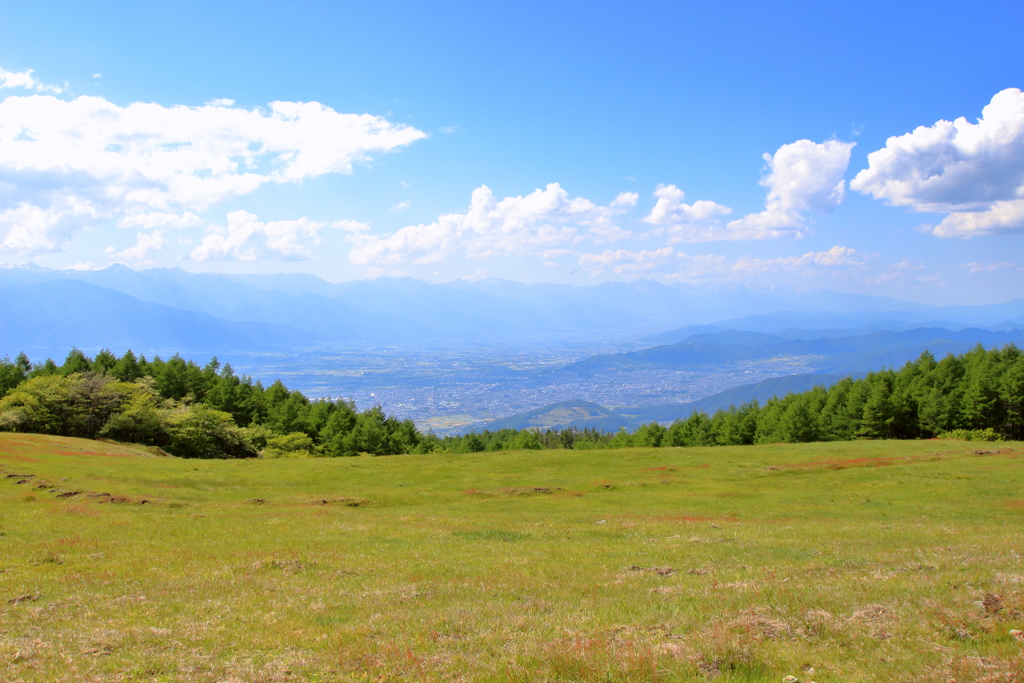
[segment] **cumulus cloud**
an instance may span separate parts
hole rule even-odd
[[[0,191],[0,252],[10,252],[23,254],[58,251],[62,246],[64,236],[71,234],[86,223],[98,217],[98,212],[93,206],[74,197],[55,197],[46,208],[24,201],[8,208],[4,208],[3,193]],[[0,188],[6,189],[2,176],[0,177]]]
[[[107,252],[111,255],[114,260],[136,262],[144,262],[151,251],[160,250],[165,246],[166,242],[164,237],[160,230],[156,230],[151,233],[138,233],[135,245],[115,254],[113,247],[108,247]]]
[[[684,192],[674,185],[659,185],[653,194],[659,200],[644,221],[658,227],[650,231],[650,235],[666,235],[668,243],[785,238],[798,238],[805,235],[807,222],[804,213],[808,211],[827,213],[838,207],[845,197],[844,175],[848,167],[852,148],[856,144],[831,140],[823,143],[801,140],[780,147],[774,155],[764,154],[769,172],[759,183],[769,189],[765,210],[722,224],[723,217],[732,213],[731,209],[712,201],[700,200],[690,204],[684,202]]]
[[[654,195],[658,200],[650,214],[643,219],[647,223],[661,227],[649,232],[654,235],[667,234],[668,243],[709,241],[719,239],[728,239],[721,225],[720,217],[731,213],[731,209],[712,201],[700,200],[690,204],[684,203],[685,192],[674,185],[657,185]]]
[[[653,270],[664,264],[674,251],[673,247],[667,246],[662,249],[636,252],[623,249],[613,250],[607,250],[600,254],[584,254],[580,256],[579,261],[580,266],[595,276],[600,274],[607,268],[611,267],[614,274],[627,275],[636,275]]]
[[[769,173],[760,182],[769,189],[765,210],[731,222],[726,226],[727,233],[737,239],[797,238],[805,236],[806,220],[802,213],[810,210],[828,214],[840,205],[845,195],[845,182],[843,178],[849,165],[851,151],[855,144],[831,140],[824,143],[815,143],[809,140],[800,140],[780,147],[774,155],[765,154],[764,158],[768,165]]]
[[[266,110],[237,108],[224,100],[198,107],[135,103],[122,108],[100,97],[81,97],[68,101],[45,95],[9,96],[0,105],[0,249],[28,253],[59,250],[82,224],[124,216],[132,227],[137,213],[188,216],[187,211],[201,212],[220,202],[245,195],[268,183],[296,182],[329,173],[351,173],[354,164],[369,160],[371,154],[392,151],[426,136],[422,131],[375,116],[344,114],[316,102],[272,102]],[[35,212],[35,219],[48,221],[29,228],[11,227],[2,217],[9,211]]]
[[[954,212],[945,217],[931,232],[940,237],[961,237],[968,238],[975,235],[1024,232],[1024,200],[994,202],[987,210],[972,212]]]
[[[62,93],[62,88],[52,85],[47,85],[40,82],[32,76],[33,70],[31,69],[21,72],[11,72],[0,68],[0,89],[7,88],[23,88],[43,92]]]
[[[623,192],[616,196],[616,198],[611,202],[611,207],[631,209],[636,206],[639,199],[639,194],[635,192]]]
[[[476,258],[497,255],[533,255],[585,241],[597,244],[621,239],[631,234],[615,224],[615,218],[636,203],[629,194],[618,196],[618,205],[600,206],[585,198],[571,198],[559,184],[553,183],[524,197],[508,197],[499,201],[488,187],[482,186],[473,191],[468,212],[442,215],[434,223],[409,226],[385,236],[352,235],[347,238],[353,245],[349,258],[355,264],[413,262],[422,264],[438,261],[456,253]]]
[[[922,126],[909,133],[889,138],[885,147],[868,155],[869,168],[860,171],[851,183],[851,188],[896,206],[907,206],[916,211],[950,213],[933,231],[938,236],[947,237],[1016,232],[1024,231],[1024,94],[1017,87],[998,92],[982,110],[982,117],[972,124],[964,116],[952,121],[941,120],[930,126]]]
[[[724,256],[711,254],[695,255],[679,252],[678,257],[685,264],[683,270],[668,276],[668,280],[682,280],[686,281],[708,279],[744,279],[763,275],[768,273],[791,272],[807,276],[823,272],[863,267],[879,254],[865,253],[852,248],[837,245],[827,251],[809,252],[801,255],[765,259],[748,256],[730,259]]]
[[[320,231],[324,224],[310,221],[305,217],[295,220],[263,222],[255,215],[243,210],[227,214],[227,227],[215,227],[189,255],[194,260],[235,260],[248,261],[263,258],[277,258],[285,260],[307,260],[310,255],[309,245],[320,244]],[[306,244],[301,240],[307,237]]]

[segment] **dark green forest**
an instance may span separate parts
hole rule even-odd
[[[666,427],[654,422],[630,432],[607,433],[590,429],[504,430],[443,437],[418,432],[412,421],[387,416],[379,405],[359,412],[351,400],[310,399],[276,381],[268,388],[215,359],[202,366],[176,355],[169,359],[137,357],[130,351],[119,357],[105,349],[92,358],[74,348],[59,367],[52,359],[34,366],[24,354],[0,362],[0,430],[107,439],[154,446],[181,457],[214,458],[247,457],[327,457],[439,452],[462,453],[520,449],[703,446],[872,439],[909,439],[941,437],[1024,440],[1024,354],[1014,345],[988,350],[979,345],[967,353],[937,360],[929,351],[898,369],[884,369],[857,380],[846,378],[835,385],[721,410],[710,416],[699,411]]]

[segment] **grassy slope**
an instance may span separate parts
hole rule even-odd
[[[350,680],[540,680],[561,681],[734,680],[777,681],[790,674],[806,681],[1018,681],[1024,677],[1022,646],[1009,632],[1024,625],[1024,444],[983,445],[952,442],[867,442],[702,449],[639,449],[290,461],[190,461],[150,456],[127,448],[80,440],[1,433],[0,474],[36,475],[0,479],[0,680],[317,681]]]

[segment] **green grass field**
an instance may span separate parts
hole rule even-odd
[[[835,443],[719,448],[554,451],[304,460],[197,461],[158,457],[115,444],[2,432],[0,442],[0,675],[2,681],[735,681],[933,681],[1024,681],[1024,645],[1011,631],[1024,628],[1024,443],[986,444],[944,441]]]

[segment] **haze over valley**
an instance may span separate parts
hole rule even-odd
[[[770,378],[806,374],[841,376],[901,365],[927,349],[938,356],[964,352],[979,342],[987,347],[1024,342],[1024,301],[990,305],[937,307],[880,297],[781,287],[668,285],[648,280],[587,286],[527,284],[496,280],[430,283],[404,278],[382,278],[334,284],[311,275],[199,275],[175,268],[138,271],[116,265],[92,272],[9,267],[0,271],[0,353],[13,356],[22,351],[38,362],[52,355],[58,362],[72,345],[90,354],[107,347],[149,356],[181,354],[202,364],[214,355],[269,385],[277,378],[313,397],[353,398],[362,409],[379,403],[388,414],[413,419],[420,428],[446,434],[482,428],[499,419],[568,400],[585,400],[625,414],[660,408],[651,418],[667,423],[688,413],[692,402]]]

